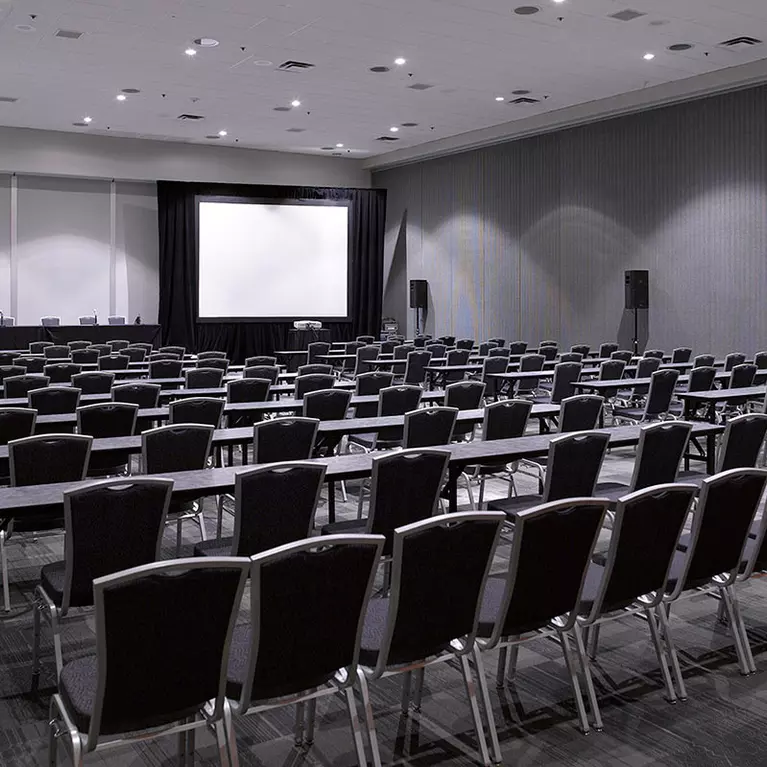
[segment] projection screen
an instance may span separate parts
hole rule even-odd
[[[349,207],[344,203],[313,201],[270,201],[199,197],[197,201],[198,249],[198,319],[204,321],[284,321],[298,319],[349,320]]]

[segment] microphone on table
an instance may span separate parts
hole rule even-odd
[[[0,326],[4,324],[4,314],[2,310],[0,310]]]
[[[97,325],[98,325],[98,318],[96,310],[94,308],[93,314],[94,320],[94,324]]]
[[[141,325],[142,323],[141,316],[142,315],[138,314],[135,319],[134,324],[137,325]]]

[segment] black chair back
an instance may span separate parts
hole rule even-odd
[[[693,361],[693,369],[699,367],[715,367],[715,356],[710,354],[702,354],[696,356]]]
[[[532,402],[528,400],[510,400],[496,402],[485,407],[482,429],[482,437],[483,441],[514,438],[520,437],[524,435],[532,409]]]
[[[348,410],[352,395],[351,391],[340,389],[325,389],[306,392],[303,398],[303,417],[316,419],[320,421],[340,420],[345,418]]]
[[[688,380],[688,392],[704,391],[708,391],[713,388],[717,370],[713,367],[703,367],[699,366],[691,369]]]
[[[308,375],[295,377],[295,399],[302,399],[304,395],[310,392],[328,389],[333,389],[335,382],[335,376],[328,374],[312,374]]]
[[[393,351],[398,342],[390,339],[381,342],[379,346],[380,354],[393,354]]]
[[[622,379],[625,371],[626,364],[624,361],[616,359],[610,359],[600,363],[599,374],[599,381],[610,380],[618,380]],[[603,390],[602,395],[605,399],[611,399],[617,396],[618,388]]]
[[[379,347],[370,343],[369,345],[358,347],[356,351],[356,358],[354,370],[355,375],[370,372],[374,368],[367,363],[378,358],[379,351]]]
[[[205,469],[209,455],[214,428],[212,426],[197,424],[173,424],[149,430],[142,433],[142,460],[145,474],[156,474]]]
[[[344,352],[347,355],[355,355],[355,360],[344,360],[342,364],[342,368],[344,371],[351,372],[355,370],[356,366],[356,355],[358,349],[366,345],[365,343],[358,341],[353,341],[345,343]]]
[[[722,439],[717,465],[717,473],[738,468],[755,468],[767,433],[767,415],[763,413],[749,413],[728,420]]]
[[[581,355],[581,359],[588,356],[590,352],[590,346],[586,344],[578,344],[571,346],[570,353],[576,353]]]
[[[678,370],[668,369],[658,370],[652,374],[650,387],[645,408],[645,418],[658,416],[666,414],[669,409],[679,375]]]
[[[642,356],[649,358],[654,358],[658,359],[662,361],[665,353],[663,350],[653,349],[655,350],[646,350]]]
[[[680,463],[686,450],[693,424],[681,421],[670,421],[644,426],[640,430],[640,435],[631,483],[632,492],[653,486],[672,483],[676,481]]]
[[[579,380],[583,367],[580,362],[563,362],[555,365],[551,397],[551,404],[560,404],[564,399],[572,396],[575,392],[572,384]]]
[[[763,370],[767,369],[767,352],[762,351],[755,354],[754,363],[758,370]]]
[[[36,374],[43,373],[46,363],[46,358],[42,357],[18,357],[13,360],[13,365],[23,367],[27,374]]]
[[[149,362],[149,378],[153,379],[162,378],[180,378],[182,375],[182,362],[179,360],[154,360]]]
[[[26,374],[26,368],[20,365],[5,365],[0,367],[0,383],[2,383],[8,378],[22,376]]]
[[[335,676],[339,669],[345,669],[348,680],[356,679],[361,631],[383,542],[379,537],[338,535],[298,542],[253,557],[251,572],[251,628],[246,635],[249,649],[245,666],[236,668],[236,678],[229,678],[229,694],[237,693],[238,709],[245,710],[255,701],[291,696],[320,686]]]
[[[356,341],[368,345],[373,344],[376,339],[373,335],[360,335],[356,337]]]
[[[634,355],[632,351],[626,350],[616,350],[610,354],[611,359],[615,359],[622,360],[626,365],[630,364],[632,360]]]
[[[457,408],[439,407],[428,407],[405,413],[403,444],[405,448],[422,448],[448,444],[452,439],[458,412]]]
[[[688,347],[680,347],[673,349],[671,361],[673,363],[687,363],[691,359],[692,353],[692,349]]]
[[[169,424],[203,424],[212,426],[217,429],[220,427],[224,409],[224,400],[220,398],[186,398],[172,401],[169,406]]]
[[[355,396],[369,396],[378,395],[381,390],[392,385],[394,375],[390,372],[380,371],[374,371],[369,373],[365,373],[357,376],[355,383]],[[356,405],[354,409],[354,415],[356,418],[373,417],[378,414],[378,403],[367,403]]]
[[[114,353],[122,351],[130,346],[130,341],[123,339],[115,339],[107,342],[111,349]]]
[[[329,353],[331,345],[327,342],[318,341],[309,344],[307,348],[307,363],[312,364],[323,361],[317,359],[318,356],[325,355]]]
[[[43,356],[47,359],[58,359],[69,358],[71,351],[68,345],[59,345],[55,344],[45,347],[43,350]]]
[[[184,371],[184,387],[190,389],[219,388],[222,386],[224,371],[220,369],[203,367],[188,369]]]
[[[286,417],[262,422],[255,424],[253,433],[254,457],[254,463],[261,464],[305,460],[311,458],[313,453],[320,420],[296,417]]]
[[[277,383],[279,372],[279,368],[275,365],[265,366],[267,365],[256,365],[245,367],[243,373],[243,378],[247,379],[250,378],[265,379],[269,380],[271,385],[275,385]]]
[[[569,352],[560,354],[559,363],[575,362],[581,363],[583,359],[583,355],[578,352]]]
[[[581,394],[564,399],[560,405],[559,425],[558,432],[567,433],[581,431],[589,431],[597,428],[604,405],[604,398],[597,395],[585,395]]]
[[[178,359],[183,359],[186,352],[186,348],[181,346],[174,346],[173,345],[169,346],[159,347],[159,353],[164,353],[177,355]]]
[[[299,366],[297,372],[299,376],[314,374],[332,374],[334,368],[329,364],[309,364],[305,365]]]
[[[752,386],[757,372],[757,368],[755,364],[741,363],[731,368],[731,374],[729,384],[729,388],[744,388]]]
[[[157,408],[158,406],[161,387],[159,384],[151,384],[138,383],[134,384],[124,384],[112,387],[112,401],[117,402],[123,402],[136,404],[139,408],[144,409]]]
[[[52,384],[57,384],[70,383],[75,375],[81,372],[82,368],[79,364],[69,363],[55,363],[44,366],[44,373],[49,379]]]
[[[636,378],[642,379],[651,377],[655,372],[659,370],[662,360],[656,357],[643,357],[637,362]],[[633,387],[633,396],[638,398],[647,396],[650,388],[649,384],[643,384]]]
[[[406,385],[402,384],[381,389],[376,415],[383,417],[387,416],[402,415],[419,408],[423,391],[420,386]],[[377,434],[376,444],[380,446],[387,443],[400,443],[404,437],[404,427],[393,427],[379,430]]]
[[[730,372],[733,368],[746,362],[746,355],[742,353],[731,353],[726,355],[724,368],[725,372]]]
[[[91,346],[92,342],[88,340],[74,340],[67,342],[67,345],[71,351],[85,349]]]
[[[245,359],[245,367],[264,366],[271,367],[277,365],[277,358],[273,356],[261,355],[256,356],[252,356]]]
[[[8,443],[11,486],[23,486],[85,480],[92,441],[91,436],[68,434],[44,434],[11,441]]]
[[[471,351],[464,349],[455,349],[447,352],[447,360],[446,364],[449,366],[454,365],[459,366],[468,364],[469,358]],[[459,371],[445,373],[445,383],[450,383],[460,381],[465,377],[465,372]]]
[[[136,363],[144,362],[147,354],[146,350],[142,347],[129,346],[120,350],[119,354],[128,358],[129,362]]]
[[[371,492],[367,528],[369,534],[383,535],[386,539],[383,552],[385,556],[391,554],[394,529],[433,516],[437,507],[440,491],[446,479],[450,454],[445,451],[412,449],[374,457],[372,467]]]
[[[109,372],[90,371],[76,374],[72,378],[72,385],[80,389],[83,395],[88,394],[108,394],[111,390],[115,379],[114,374]]]
[[[393,353],[393,360],[406,360],[409,353],[415,349],[415,346],[407,344],[400,344],[394,348]]]
[[[446,515],[398,528],[394,534],[394,549],[391,596],[388,601],[387,626],[377,659],[362,657],[363,663],[375,661],[380,673],[388,666],[406,664],[441,654],[452,641],[461,640],[471,645],[477,629],[480,604],[504,519],[503,513],[480,512]]]
[[[252,402],[266,402],[269,398],[271,382],[268,378],[243,378],[232,380],[227,382],[227,402],[233,403]]]
[[[489,342],[494,344],[499,347],[504,347],[505,345],[506,339],[501,337],[493,337],[488,339]]]
[[[488,352],[488,357],[502,357],[508,360],[511,354],[511,349],[507,347],[491,347]]]
[[[285,463],[278,466],[262,466],[237,474],[235,480],[235,510],[232,555],[249,557],[280,546],[311,537],[314,520],[314,516],[321,494],[326,470],[326,466],[310,463]]]
[[[493,378],[491,374],[506,372],[508,367],[508,359],[502,357],[488,356],[483,359],[482,368],[481,379],[485,385],[487,397],[497,397],[500,382],[497,379]]]
[[[445,358],[447,351],[447,345],[438,341],[431,341],[426,344],[425,348],[431,352],[433,358]]]
[[[445,407],[456,407],[459,411],[466,410],[474,410],[480,408],[485,392],[485,384],[480,381],[461,381],[447,386],[445,390]],[[474,424],[456,424],[453,433],[453,439],[460,439],[474,432]]]
[[[107,371],[112,370],[127,370],[131,359],[127,356],[122,354],[111,354],[109,355],[101,356],[98,361],[99,370],[103,370]]]
[[[20,439],[31,436],[34,432],[37,414],[36,411],[28,408],[10,407],[0,407],[0,445],[6,445],[11,441]],[[3,474],[7,477],[7,461],[5,461],[6,466]]]
[[[610,342],[605,342],[600,345],[598,355],[601,358],[610,358],[614,352],[618,351],[618,344]]]
[[[424,383],[426,375],[425,368],[430,364],[432,357],[432,352],[428,350],[425,349],[408,352],[404,378],[404,383],[407,384],[419,385]]]
[[[28,407],[36,410],[39,415],[50,415],[74,413],[78,406],[81,393],[79,389],[69,386],[53,386],[30,391],[27,396],[28,400]]]
[[[30,354],[35,355],[44,355],[44,349],[50,346],[54,346],[53,342],[47,341],[35,341],[29,343],[28,349]]]
[[[204,359],[198,359],[195,364],[195,367],[201,369],[215,369],[221,371],[223,374],[227,372],[229,367],[230,361],[225,358],[208,358]]]
[[[222,351],[217,351],[214,350],[210,351],[203,351],[197,353],[197,360],[214,359],[227,359],[227,353]],[[273,362],[268,364],[273,364],[276,362],[276,358],[269,358],[273,360]]]
[[[108,402],[77,407],[77,427],[78,433],[88,435],[95,438],[102,438],[128,436],[134,435],[138,410],[138,405],[126,403]]]
[[[541,371],[546,361],[544,354],[526,354],[520,359],[519,368],[519,372]],[[521,394],[532,393],[539,385],[540,381],[540,377],[531,377],[517,380],[517,391]]]
[[[131,478],[120,480],[108,480],[64,493],[65,543],[65,571],[63,588],[62,611],[66,612],[70,606],[80,607],[93,605],[93,580],[98,578],[160,560],[162,536],[173,487],[173,481],[159,478]]]
[[[555,438],[551,441],[548,453],[548,468],[545,481],[543,499],[548,502],[569,498],[588,497],[593,496],[596,483],[609,442],[609,434],[602,432],[579,432]]]
[[[94,580],[94,593],[97,652],[96,659],[97,689],[88,735],[88,746],[97,744],[99,735],[148,729],[174,722],[213,699],[216,716],[222,711],[230,645],[248,571],[246,560],[229,558],[200,558],[150,564]],[[157,636],[175,650],[169,653],[157,653]],[[61,675],[68,678],[66,665]]]
[[[510,355],[522,355],[526,353],[528,344],[522,341],[516,341],[509,344]]]
[[[4,390],[4,394],[6,398],[14,398],[27,397],[30,392],[37,389],[45,388],[49,385],[50,381],[47,376],[34,374],[28,374],[24,375],[14,376],[5,378],[3,382]]]
[[[474,339],[468,338],[465,338],[456,340],[456,349],[461,350],[465,350],[472,351],[474,344]]]
[[[566,614],[570,616],[565,629],[574,623],[584,582],[608,503],[597,498],[575,498],[542,505],[516,514],[513,540],[508,570],[501,578],[491,578],[488,582],[488,592],[502,590],[503,594],[498,601],[500,608],[496,614],[482,614],[478,634],[488,640],[488,645],[493,646],[504,637],[519,635],[548,626],[554,619]]]
[[[558,347],[556,346],[540,346],[538,352],[542,357],[543,355],[545,361],[549,362],[555,360],[559,352]]]
[[[112,351],[111,347],[107,344],[93,344],[87,348],[90,350],[98,351],[99,357],[109,355]]]
[[[97,364],[100,357],[99,351],[91,348],[87,348],[83,349],[77,349],[72,351],[71,356],[72,362],[78,364]]]
[[[692,485],[662,484],[622,497],[617,504],[610,543],[604,562],[604,572],[600,586],[592,603],[582,603],[580,612],[590,614],[588,619],[596,619],[599,615],[622,609],[644,596],[647,604],[658,604],[662,598],[668,574],[685,521],[696,494],[696,488]]]

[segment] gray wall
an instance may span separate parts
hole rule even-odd
[[[373,185],[389,189],[384,310],[412,330],[414,315],[407,307],[407,279],[426,278],[430,287],[427,330],[479,339],[497,335],[534,342],[551,336],[566,344],[616,339],[624,316],[624,269],[650,269],[649,346],[664,348],[688,344],[697,352],[720,353],[737,348],[750,353],[767,344],[767,87],[760,87],[375,173]]]

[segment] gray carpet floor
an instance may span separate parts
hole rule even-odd
[[[767,584],[757,577],[739,589],[759,673],[746,678],[739,675],[731,635],[715,619],[717,603],[705,595],[683,600],[673,610],[675,633],[690,699],[671,706],[663,697],[662,681],[644,623],[634,618],[608,623],[602,630],[599,656],[594,668],[605,725],[605,731],[584,736],[576,729],[574,704],[558,646],[544,639],[529,643],[521,650],[515,682],[499,693],[494,684],[496,652],[485,657],[494,711],[506,764],[525,767],[533,765],[595,767],[763,767],[767,762],[767,647]],[[43,670],[38,692],[30,693],[33,591],[42,565],[63,557],[63,535],[10,543],[12,611],[0,618],[0,766],[13,767],[47,764],[48,702],[55,685],[50,634],[43,634]],[[404,716],[399,712],[400,680],[392,677],[371,686],[383,763],[424,767],[476,764],[475,738],[460,673],[449,663],[427,670],[421,716]],[[325,698],[318,704],[318,727],[314,746],[306,752],[293,748],[293,710],[286,708],[247,718],[236,725],[241,765],[248,767],[259,765],[356,765],[345,707],[341,699]],[[85,759],[87,764],[127,767],[169,767],[176,764],[176,739],[168,737]],[[64,660],[88,653],[94,642],[92,612],[75,610],[64,622]],[[629,482],[634,452],[623,450],[608,454],[600,480]],[[217,765],[214,740],[204,732],[197,738],[196,765]],[[350,483],[348,502],[339,501],[339,518],[356,516],[357,484]],[[507,485],[495,479],[488,484],[487,498],[505,496]],[[199,538],[199,530],[189,523],[185,530],[185,554]],[[535,492],[535,479],[518,474],[519,492]],[[209,537],[215,533],[215,509],[211,499],[206,502]],[[175,529],[167,530],[164,556],[174,555]],[[499,551],[493,570],[502,571],[509,551],[505,545]],[[325,500],[317,514],[318,525],[326,520]],[[467,493],[462,488],[458,499],[466,509]],[[231,517],[226,516],[225,533],[231,534]],[[610,531],[604,530],[600,545],[606,545]],[[70,763],[61,751],[59,764]]]

